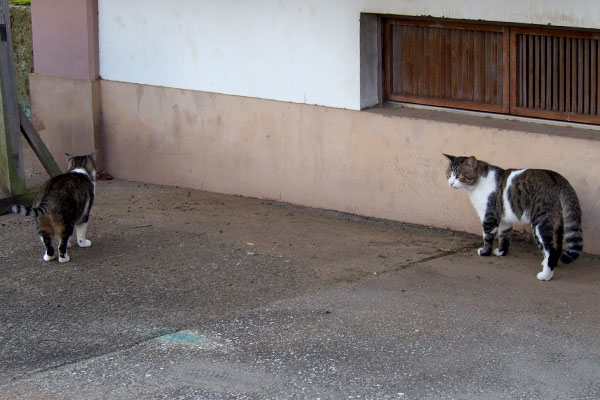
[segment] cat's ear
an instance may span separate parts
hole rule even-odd
[[[456,158],[457,157],[453,156],[443,153],[443,155],[447,157],[452,163]]]
[[[95,160],[97,159],[98,151],[96,148],[92,153],[89,154],[90,157]]]
[[[478,163],[477,159],[473,156],[470,156],[465,162],[467,165],[473,168],[477,168]]]
[[[68,162],[74,157],[69,154],[70,153],[65,153],[65,157],[67,162]]]

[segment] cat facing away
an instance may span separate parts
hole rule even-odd
[[[480,218],[483,228],[483,247],[477,250],[480,256],[489,256],[492,252],[493,240],[499,234],[499,246],[492,253],[497,256],[504,256],[508,253],[513,223],[530,224],[535,240],[545,256],[542,262],[542,271],[537,274],[537,278],[544,281],[552,279],[559,258],[565,265],[575,260],[583,249],[583,239],[581,225],[581,211],[578,199],[575,191],[566,179],[554,171],[537,169],[503,169],[472,157],[454,156],[444,154],[450,161],[446,174],[450,186],[457,189],[462,188],[467,189],[471,201]],[[563,253],[563,239],[567,247]]]
[[[71,235],[76,232],[77,242],[80,247],[88,247],[92,244],[86,237],[87,226],[91,208],[94,202],[96,174],[95,160],[96,153],[80,156],[73,156],[66,154],[68,166],[68,172],[52,178],[43,185],[33,203],[32,207],[27,207],[20,205],[10,205],[7,212],[36,217],[37,229],[45,249],[44,261],[52,261],[58,257],[58,261],[62,263],[70,260],[67,249]],[[53,245],[55,235],[58,239],[58,254]]]

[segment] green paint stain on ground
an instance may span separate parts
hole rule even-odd
[[[161,343],[167,344],[182,345],[190,345],[204,349],[217,349],[223,347],[223,344],[209,338],[200,334],[196,331],[190,330],[185,330],[161,336],[155,339],[157,341]]]

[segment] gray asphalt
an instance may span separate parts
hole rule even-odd
[[[600,269],[597,256],[584,255],[571,266],[559,266],[552,282],[537,281],[542,256],[525,234],[517,235],[509,256],[485,258],[475,255],[480,239],[473,235],[258,200],[114,180],[100,183],[89,229],[92,248],[71,248],[71,263],[42,262],[43,251],[31,219],[13,215],[0,216],[0,399],[512,399],[599,399],[600,395]]]

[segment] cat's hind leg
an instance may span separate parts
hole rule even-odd
[[[59,242],[58,251],[58,261],[62,263],[70,261],[70,257],[67,253],[67,248],[69,237],[73,234],[74,226],[72,225],[66,225],[60,228],[62,229],[57,229],[59,238],[60,238]]]
[[[75,225],[75,230],[79,247],[90,247],[91,245],[91,241],[87,239],[86,238],[87,226],[87,222],[77,225]]]
[[[499,228],[499,246],[494,250],[493,254],[497,256],[506,256],[508,252],[510,244],[512,233],[512,225],[508,225],[506,224],[500,223]]]
[[[544,255],[544,258],[541,264],[543,268],[537,275],[538,280],[546,281],[552,279],[554,273],[554,269],[558,262],[560,255],[560,251],[554,246],[554,237],[555,235],[554,228],[550,222],[547,219],[535,225],[532,229],[539,245]]]
[[[53,239],[53,237],[48,235],[42,235],[44,236],[40,236],[40,238],[46,250],[44,255],[43,258],[44,261],[50,261],[55,260],[57,256],[54,248],[52,243]]]
[[[38,232],[43,245],[44,245],[45,251],[43,258],[44,261],[51,261],[56,259],[57,255],[53,245],[53,241],[55,232],[53,228],[49,221],[45,217],[43,217],[38,220]]]

